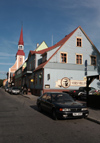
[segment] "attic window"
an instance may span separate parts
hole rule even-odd
[[[44,54],[42,57],[42,62],[48,61],[47,60],[47,54]]]
[[[82,38],[77,37],[77,47],[82,47]]]

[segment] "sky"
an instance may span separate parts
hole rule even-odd
[[[99,51],[100,51],[100,0],[47,0],[0,0],[0,79],[4,79],[7,78],[6,74],[9,70],[9,68],[13,66],[15,62],[16,58],[15,58],[18,48],[18,43],[20,35],[22,24],[23,26],[23,34],[24,46],[25,58],[27,58],[30,50],[34,50],[36,49],[36,45],[37,43],[41,44],[43,40],[44,41],[45,41],[48,46],[49,47],[61,40],[63,38],[79,26],[83,27],[82,28],[94,44]]]

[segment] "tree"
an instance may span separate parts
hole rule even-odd
[[[0,87],[3,86],[3,79],[0,79]]]

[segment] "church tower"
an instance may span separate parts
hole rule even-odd
[[[11,83],[12,82],[11,78],[17,69],[24,63],[25,59],[24,47],[23,34],[23,28],[21,28],[20,38],[19,39],[18,46],[18,50],[16,54],[16,60],[14,65],[10,68],[9,67],[8,79],[8,83]]]
[[[23,28],[21,28],[20,38],[19,39],[18,46],[18,50],[16,54],[17,68],[17,69],[24,63],[25,59],[24,47],[23,34]]]

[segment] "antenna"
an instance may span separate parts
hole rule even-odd
[[[23,21],[21,21],[21,27],[23,27]]]
[[[53,45],[53,33],[52,35],[52,47]]]

